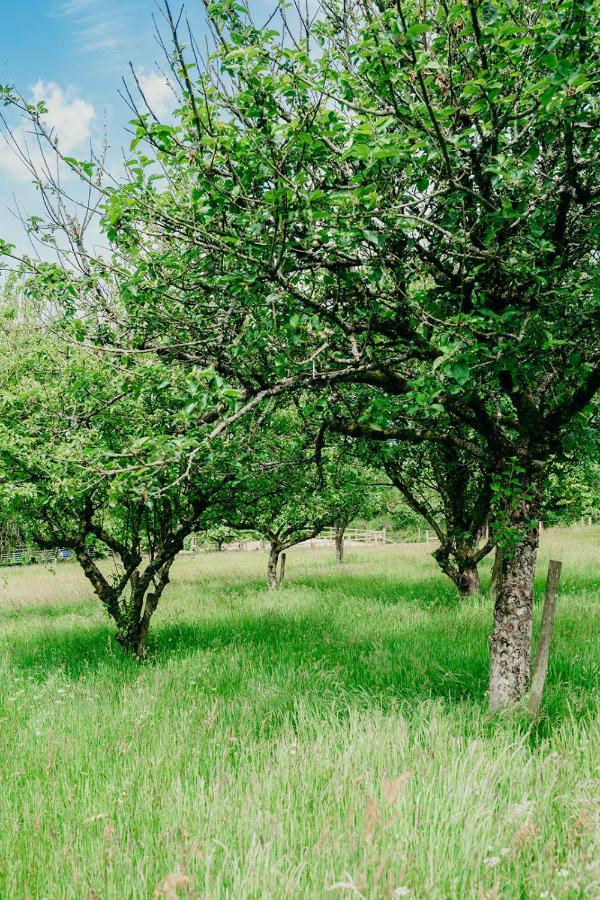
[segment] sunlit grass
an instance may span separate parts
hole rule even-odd
[[[263,554],[208,554],[178,563],[153,627],[149,658],[141,667],[123,656],[111,640],[111,628],[75,565],[62,564],[53,575],[37,567],[0,572],[0,896],[12,898],[139,898],[186,896],[218,898],[324,897],[600,897],[598,822],[600,735],[597,715],[600,529],[545,533],[536,591],[540,599],[548,555],[564,559],[563,583],[542,721],[533,725],[522,712],[491,720],[486,713],[487,643],[492,611],[484,598],[460,604],[423,547],[350,549],[347,566],[336,567],[332,551],[295,551],[289,555],[287,588],[275,597],[266,593]]]

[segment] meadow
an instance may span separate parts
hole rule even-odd
[[[534,722],[522,709],[492,719],[485,710],[491,604],[485,597],[461,602],[421,545],[349,548],[345,565],[336,566],[333,550],[299,549],[288,554],[288,582],[279,594],[267,594],[263,553],[209,553],[179,560],[152,627],[148,658],[142,665],[125,658],[113,641],[108,621],[75,564],[0,570],[0,897],[5,898],[371,898],[591,898],[600,896],[600,732],[598,716],[600,593],[600,528],[545,531],[536,582],[536,628],[539,624],[547,558],[564,560],[555,634],[541,719]]]

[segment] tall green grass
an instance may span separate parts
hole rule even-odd
[[[540,599],[548,555],[564,559],[563,582],[542,718],[535,724],[521,711],[494,720],[486,714],[487,643],[492,611],[485,598],[460,603],[422,547],[349,549],[347,565],[336,567],[332,551],[294,551],[288,559],[288,585],[278,596],[267,594],[262,554],[211,554],[179,562],[154,624],[148,660],[141,666],[123,657],[111,640],[111,628],[75,566],[63,564],[54,575],[38,568],[11,570],[0,583],[0,894],[1,898],[142,898],[187,896],[209,898],[365,897],[466,898],[600,897],[599,835],[600,739],[596,691],[600,664],[596,634],[600,620],[600,529],[546,533],[535,592]]]

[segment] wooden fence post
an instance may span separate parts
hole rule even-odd
[[[285,578],[286,554],[285,552],[280,555],[280,561],[279,574],[277,580],[277,585],[278,587],[283,585]]]
[[[502,573],[502,551],[499,545],[496,545],[495,553],[490,582],[488,590],[488,597],[491,599],[495,599],[498,591]]]
[[[555,617],[557,597],[562,565],[560,561],[550,560],[547,578],[536,664],[531,684],[529,700],[529,710],[532,715],[537,716],[541,705],[542,695],[548,667],[549,653]]]

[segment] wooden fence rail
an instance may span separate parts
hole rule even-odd
[[[347,528],[344,533],[344,539],[351,542],[354,541],[364,543],[378,543],[385,544],[387,539],[386,536],[386,529],[378,530],[374,530],[354,528]],[[335,528],[324,528],[318,537],[312,540],[324,539],[325,540],[335,540]]]
[[[32,563],[50,563],[69,560],[73,558],[73,552],[59,548],[55,548],[48,550],[41,550],[34,548],[20,547],[7,552],[0,553],[0,566],[24,565]]]
[[[350,528],[345,531],[345,541],[350,543],[381,544],[387,544],[386,529],[376,530]],[[268,546],[268,541],[256,539],[243,539],[223,544],[222,551],[251,550],[265,550]],[[335,528],[325,528],[319,535],[300,543],[296,546],[311,546],[316,547],[333,544],[335,540]],[[199,542],[196,535],[192,535],[187,549],[183,552],[188,555],[208,550],[210,546]]]

